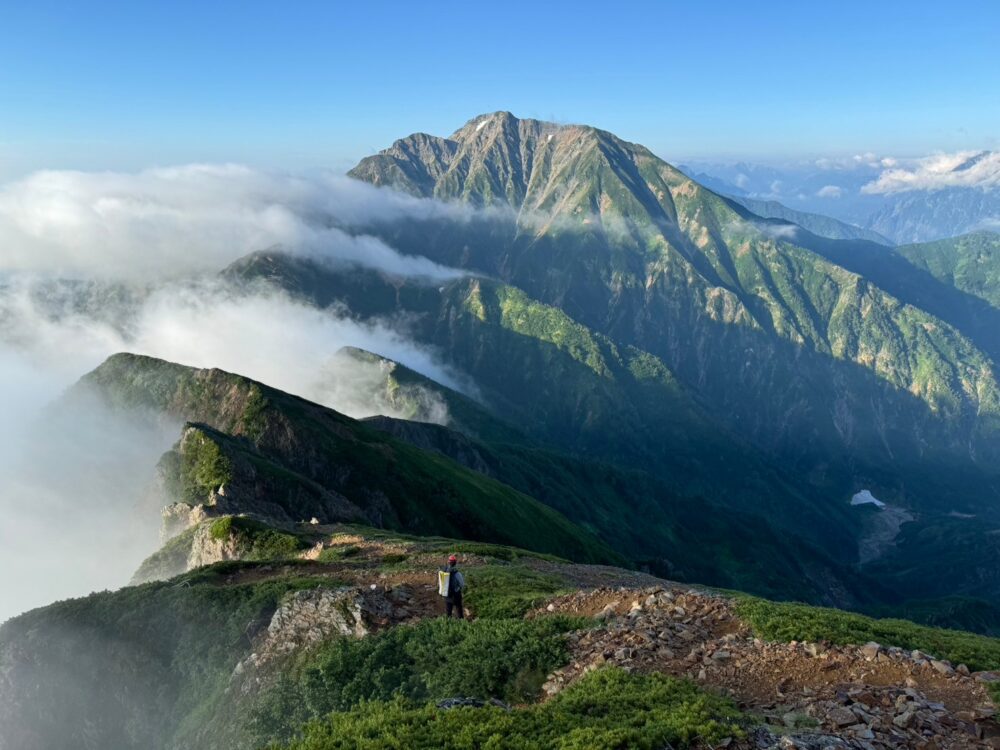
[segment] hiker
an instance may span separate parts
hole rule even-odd
[[[446,615],[449,619],[455,609],[458,619],[464,619],[464,614],[462,594],[465,585],[463,575],[457,568],[457,556],[453,554],[448,559],[448,564],[439,571],[438,578],[439,594],[445,597]]]

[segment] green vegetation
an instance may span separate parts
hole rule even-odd
[[[983,231],[938,241],[897,247],[897,252],[915,266],[926,271],[936,278],[988,302],[995,307],[1000,307],[1000,233]]]
[[[754,598],[739,598],[736,606],[738,615],[751,625],[758,637],[774,641],[826,641],[838,645],[862,645],[871,641],[912,650],[917,649],[938,658],[947,659],[956,664],[964,663],[973,671],[1000,669],[1000,640],[967,632],[929,627],[898,619],[876,619],[835,609],[813,607],[801,604],[772,602]]]
[[[21,663],[23,684],[47,686],[32,698],[31,709],[19,719],[30,722],[31,732],[46,738],[49,747],[71,747],[78,744],[82,726],[106,748],[190,747],[185,737],[196,731],[220,705],[235,665],[249,652],[250,636],[266,624],[282,596],[287,592],[317,586],[318,579],[300,576],[294,567],[284,577],[251,583],[223,585],[231,575],[253,568],[253,564],[227,563],[205,568],[167,582],[153,583],[62,602],[23,615],[0,626],[0,643],[31,649],[32,660]]]
[[[250,389],[247,401],[241,420],[240,431],[250,436],[254,439],[260,439],[267,423],[266,418],[266,411],[269,405],[269,400],[265,397],[261,388],[255,386]]]
[[[253,561],[262,560],[278,560],[290,557],[308,546],[299,536],[278,530],[260,522],[246,517],[226,516],[212,522],[209,531],[211,538],[220,541],[232,539],[235,543],[241,560]]]
[[[194,503],[203,502],[210,494],[229,482],[232,477],[232,467],[230,461],[222,452],[218,443],[202,430],[188,427],[182,439],[179,483],[181,488],[181,500]]]
[[[187,568],[187,563],[197,527],[187,529],[169,540],[158,550],[143,561],[132,578],[132,583],[143,583],[156,580],[164,580],[184,572]]]
[[[379,388],[370,395],[375,410],[379,408],[384,399],[404,419],[426,422],[441,418],[437,410],[442,403],[446,408],[449,427],[484,440],[507,442],[522,442],[526,439],[522,432],[490,412],[487,408],[468,397],[412,370],[399,363],[368,351],[352,347],[344,347],[335,354],[338,360],[364,367],[366,385],[373,378],[380,380]]]
[[[538,607],[546,600],[567,590],[565,583],[557,577],[540,573],[519,565],[488,565],[469,569],[466,573],[468,587],[463,603],[480,619],[496,619],[521,618],[530,610]]]
[[[324,520],[371,520],[395,529],[521,546],[588,562],[623,562],[605,543],[544,504],[486,476],[471,471],[436,453],[424,451],[336,412],[241,377],[216,370],[196,370],[133,355],[115,355],[85,379],[89,386],[98,386],[111,403],[132,407],[140,387],[155,382],[156,392],[147,397],[147,406],[166,408],[169,415],[199,422],[189,425],[179,446],[161,463],[169,486],[187,503],[205,502],[211,492],[226,484],[230,506],[243,502],[239,492],[247,492],[246,506],[257,515],[271,515],[282,520],[318,517]]]
[[[306,728],[304,738],[285,746],[289,750],[349,750],[379,747],[446,750],[540,750],[547,747],[563,750],[591,750],[595,748],[628,748],[634,750],[659,750],[665,747],[685,748],[697,743],[716,743],[728,737],[742,737],[741,716],[730,701],[701,691],[694,684],[657,674],[637,676],[613,669],[604,669],[588,675],[546,703],[508,711],[495,707],[440,710],[431,705],[419,706],[403,699],[363,704],[348,712],[337,713]]]
[[[254,708],[250,722],[255,739],[282,738],[290,735],[290,729],[333,712],[348,710],[367,701],[385,701],[398,697],[419,701],[434,700],[457,696],[496,698],[516,703],[535,700],[547,673],[566,662],[569,654],[562,634],[581,625],[577,619],[545,618],[529,621],[459,621],[438,618],[409,627],[401,626],[363,639],[337,638],[304,655],[284,671],[278,685],[263,695]]]
[[[342,299],[361,316],[419,311],[430,322],[415,332],[472,377],[501,415],[515,414],[525,432],[560,449],[655,472],[679,494],[706,498],[709,516],[725,503],[819,548],[837,564],[855,563],[860,524],[845,507],[859,480],[877,476],[880,496],[923,513],[967,512],[996,522],[1000,442],[999,235],[986,233],[896,250],[854,238],[880,239],[812,216],[794,216],[820,232],[851,238],[839,241],[781,229],[697,184],[644,148],[591,128],[561,128],[500,113],[488,116],[499,137],[482,139],[467,128],[430,150],[423,134],[408,147],[365,158],[352,173],[358,178],[446,200],[508,205],[507,221],[424,221],[413,231],[376,225],[399,249],[505,282],[456,282],[441,295],[391,288],[376,295],[385,308],[374,311],[360,296],[375,286],[367,277],[354,294],[349,280],[315,281],[307,289],[334,288],[324,299]],[[952,595],[997,599],[1000,577],[972,572],[994,569],[993,560],[970,544],[960,575],[909,576],[907,597]],[[727,584],[814,601],[843,588],[820,583],[834,576],[840,585],[849,575],[800,548],[795,556],[810,575],[790,574],[783,585],[812,591],[779,593],[782,584],[753,569]],[[629,363],[629,345],[660,361],[684,398],[673,396],[665,385],[628,379],[646,369]],[[838,604],[858,606],[894,601],[872,580],[859,582],[875,601],[840,596]],[[659,539],[661,549],[671,549],[660,570],[691,570],[689,553]],[[740,570],[744,563],[707,545],[713,569]],[[555,162],[537,138],[542,131],[570,155]],[[913,546],[914,555],[931,561],[950,552],[944,547]],[[763,550],[776,563],[783,553],[769,541],[741,548]],[[700,410],[658,409],[654,391],[674,408],[695,402]],[[586,519],[601,534],[619,516],[602,514],[602,524]],[[729,429],[752,442],[763,456],[729,438]],[[735,535],[745,518],[720,527],[720,536]],[[706,438],[705,423],[716,429],[716,440]],[[770,215],[782,207],[754,205]],[[908,576],[905,560],[896,569]]]
[[[356,545],[343,545],[341,546],[333,546],[323,549],[317,558],[317,561],[323,563],[330,563],[342,561],[359,555],[362,549]]]
[[[532,557],[557,562],[567,562],[564,558],[504,545],[456,540],[427,544],[428,551],[438,551],[444,554],[453,553],[463,555],[471,555],[512,562],[524,557]]]

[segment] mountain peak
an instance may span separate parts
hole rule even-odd
[[[387,185],[419,196],[468,202],[477,205],[506,205],[521,213],[527,211],[598,228],[606,215],[651,218],[658,224],[674,215],[671,191],[692,181],[643,147],[624,141],[613,134],[590,126],[561,124],[531,119],[520,119],[506,110],[476,116],[446,139],[417,133],[395,142],[392,147],[361,161],[350,175],[377,185]]]

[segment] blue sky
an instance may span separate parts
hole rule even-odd
[[[967,148],[1000,148],[1000,3],[991,0],[827,2],[474,3],[198,2],[0,2],[0,180],[40,168],[126,169],[192,161],[237,161],[276,169],[347,168],[357,159],[415,130],[447,134],[478,113],[507,108],[519,116],[596,124],[672,159],[739,156],[758,160],[867,151],[904,156]]]

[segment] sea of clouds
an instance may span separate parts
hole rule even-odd
[[[58,599],[125,584],[137,566],[157,545],[158,517],[140,505],[157,460],[179,435],[179,426],[142,424],[103,412],[98,404],[75,406],[78,412],[53,419],[50,407],[71,384],[114,352],[132,351],[198,367],[220,367],[312,399],[356,417],[391,412],[391,405],[376,396],[382,375],[377,366],[334,356],[345,345],[374,351],[454,388],[469,389],[463,377],[441,363],[435,353],[414,343],[400,318],[359,322],[334,309],[318,309],[268,285],[234,285],[217,272],[251,251],[274,247],[328,263],[370,268],[419,283],[438,284],[464,274],[419,256],[405,255],[357,228],[381,220],[444,217],[464,221],[469,209],[400,194],[337,176],[306,177],[268,173],[236,165],[195,165],[128,173],[40,172],[0,188],[0,477],[0,570],[4,570],[0,620]],[[447,423],[447,407],[427,393],[429,418]]]

